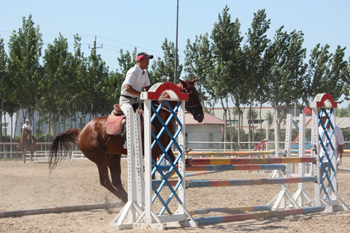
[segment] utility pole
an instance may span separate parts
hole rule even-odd
[[[96,47],[96,44],[97,36],[95,35],[94,45],[93,48],[95,52],[96,55],[96,49],[99,48],[103,48],[103,44],[101,44],[101,47]],[[90,49],[90,44],[89,47]]]
[[[176,40],[175,55],[175,74],[174,81],[175,85],[177,81],[177,69],[178,63],[177,65],[178,55],[178,20],[179,4],[179,0],[177,0],[177,14],[176,29]]]

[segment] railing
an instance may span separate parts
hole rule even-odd
[[[4,143],[0,143],[0,159],[4,159],[8,158],[13,159],[20,159],[24,156],[18,142],[8,143],[10,142],[6,142]],[[37,142],[36,145],[36,152],[38,152],[38,154],[49,151],[50,149],[51,142]],[[80,151],[78,146],[72,144],[70,150],[71,151]],[[27,157],[28,155],[29,151],[28,153],[27,151]]]
[[[239,145],[241,149],[242,145],[250,144],[252,148],[256,148],[254,147],[261,142],[214,142],[192,141],[186,142],[187,149],[192,149],[190,145],[202,145],[204,144],[208,146],[203,149],[193,149],[193,151],[220,151],[231,150],[228,148],[225,149],[223,145]],[[0,143],[0,159],[4,159],[9,158],[13,159],[18,158],[22,158],[22,151],[19,146],[18,142],[11,143],[7,142],[3,143]],[[36,142],[36,151],[40,153],[40,152],[49,151],[51,143],[49,142]],[[80,151],[78,146],[72,144],[70,150],[72,152],[77,153]],[[273,141],[266,142],[270,147],[265,150],[274,150],[275,145]],[[284,148],[285,141],[279,142],[280,148]],[[350,154],[350,150],[345,149],[343,153]],[[249,151],[254,149],[242,149],[240,151]],[[350,144],[350,141],[345,141],[345,144]]]
[[[248,145],[248,149],[239,149],[242,151],[250,151],[254,149],[260,142],[213,142],[193,141],[187,141],[186,144],[187,150],[191,149],[194,151],[221,151],[230,150],[228,146],[227,145],[239,145],[239,148],[243,148],[243,145]],[[275,145],[274,141],[270,141],[265,144],[266,145],[267,144],[269,148],[265,147],[265,150],[273,150],[275,149]],[[191,145],[207,145],[206,148],[200,149],[195,149],[191,148]],[[279,142],[279,146],[280,150],[285,148],[285,144],[284,140]],[[350,154],[350,150],[348,149],[344,149],[344,153],[349,154]],[[350,141],[345,141],[344,144],[350,144]],[[249,149],[249,144],[251,145],[250,148],[252,149]],[[225,148],[224,144],[225,145],[226,145],[226,150]],[[214,146],[209,146],[212,145]]]

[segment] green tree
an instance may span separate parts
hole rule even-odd
[[[101,112],[105,113],[111,110],[113,106],[106,106],[104,101],[106,101],[104,97],[103,92],[105,85],[105,83],[108,79],[108,68],[106,65],[105,61],[103,61],[100,55],[97,55],[95,50],[93,49],[88,59],[88,76],[85,83],[84,87],[86,88],[87,92],[87,100],[90,105],[90,114],[94,117]]]
[[[59,132],[61,123],[60,121],[61,117],[63,121],[63,126],[65,129],[65,120],[69,112],[69,106],[71,98],[74,93],[74,85],[75,81],[73,76],[71,67],[72,59],[72,54],[68,50],[68,43],[66,38],[65,38],[59,33],[59,37],[54,40],[53,44],[49,44],[45,51],[44,60],[44,67],[46,76],[42,86],[42,92],[45,94],[41,100],[40,106],[42,106],[45,108],[45,112],[53,113],[57,114],[57,132]]]
[[[291,96],[294,101],[295,105],[295,110],[298,105],[300,110],[303,110],[303,106],[308,103],[307,98],[308,100],[308,95],[307,91],[310,82],[306,74],[307,64],[303,63],[306,57],[306,48],[303,49],[304,35],[301,31],[297,31],[293,30],[288,37],[288,42],[289,46],[287,52],[287,58],[288,56],[287,65],[288,79],[291,79],[292,86],[290,88]],[[303,101],[299,104],[299,100]]]
[[[4,108],[5,103],[8,101],[10,92],[8,94],[9,86],[8,84],[9,78],[7,67],[7,54],[6,54],[2,38],[0,38],[0,102],[0,129],[1,129],[0,136],[0,142],[2,142],[3,141],[2,136],[2,116],[5,110]]]
[[[169,78],[169,81],[174,81],[175,73],[175,52],[176,54],[174,42],[169,41],[169,43],[166,37],[165,40],[162,45],[161,47],[164,53],[163,61],[159,56],[157,61],[154,61],[151,67],[152,69],[149,73],[150,80],[152,84],[159,82],[164,82],[166,78]],[[179,80],[180,77],[182,72],[183,66],[181,63],[180,65],[178,61],[177,62],[178,66],[177,75],[176,80]],[[179,60],[179,56],[177,56],[177,60],[178,60]]]
[[[347,91],[347,86],[346,82],[344,84],[344,80],[346,81],[348,76],[348,64],[346,60],[344,60],[345,52],[346,47],[342,48],[338,46],[334,54],[329,54],[329,44],[322,47],[318,44],[312,52],[311,54],[309,63],[311,67],[308,71],[308,73],[311,77],[310,89],[309,91],[310,95],[309,98],[313,99],[317,94],[322,93],[328,93],[332,96],[335,101],[339,100],[342,94],[345,94],[345,98],[348,98]]]
[[[340,48],[342,47],[338,45],[336,50],[331,60],[331,68],[329,76],[330,76],[330,80],[329,91],[325,92],[331,94],[334,100],[339,102],[339,103],[343,102],[339,100],[343,93],[344,94],[343,88],[344,84],[344,80],[346,80],[347,72],[347,65],[348,67],[347,61],[343,58],[345,58],[345,51],[346,47]]]
[[[247,38],[247,43],[244,47],[243,53],[246,60],[246,69],[244,73],[246,76],[246,82],[250,84],[248,85],[249,101],[250,110],[254,103],[261,92],[261,90],[265,88],[265,80],[264,82],[266,72],[264,60],[264,56],[265,51],[268,47],[270,40],[268,39],[266,34],[268,29],[270,28],[270,19],[268,19],[264,9],[254,13],[253,23],[252,21],[251,27],[246,34]],[[251,130],[251,124],[249,124],[249,142],[251,138],[250,132]]]
[[[74,36],[75,43],[74,44],[74,57],[75,71],[74,75],[76,80],[76,93],[73,97],[74,105],[76,109],[76,114],[75,118],[79,118],[80,120],[80,125],[77,127],[81,129],[85,124],[86,115],[88,114],[89,110],[89,104],[86,100],[86,95],[88,95],[88,93],[84,85],[85,81],[88,76],[87,63],[87,59],[88,58],[84,57],[84,54],[81,50],[81,38],[78,34]]]
[[[14,96],[16,96],[16,102],[20,103],[21,109],[26,109],[29,116],[34,123],[34,115],[35,105],[38,99],[40,99],[40,94],[38,90],[39,83],[43,76],[42,68],[39,61],[43,44],[39,26],[38,25],[35,29],[31,14],[27,20],[24,16],[22,22],[22,27],[12,33],[9,44],[9,64],[8,64],[10,76],[14,78],[17,87],[14,91]]]
[[[302,98],[304,94],[300,91],[302,90],[306,93],[307,82],[305,79],[306,66],[302,62],[306,50],[302,48],[302,32],[298,33],[294,31],[289,34],[283,30],[283,26],[276,31],[273,44],[271,45],[274,65],[273,63],[271,74],[269,78],[269,101],[275,109],[277,114],[275,117],[279,120],[278,127],[283,119],[285,118],[287,112],[292,109],[293,105],[292,104]]]
[[[349,117],[348,113],[348,109],[346,108],[338,108],[336,112],[336,117]]]
[[[212,95],[211,91],[211,87],[209,85],[208,67],[211,67],[214,61],[211,50],[211,44],[208,33],[195,37],[195,41],[191,44],[189,38],[187,41],[186,50],[184,51],[185,55],[184,71],[187,73],[189,79],[194,79],[195,77],[199,77],[198,82],[194,83],[199,91],[199,96],[203,107],[206,112],[208,112],[208,109],[205,103],[206,98],[204,94],[208,94]]]
[[[212,89],[212,93],[215,99],[219,101],[224,111],[224,140],[226,143],[227,116],[228,104],[229,93],[231,92],[230,88],[233,83],[234,77],[235,79],[233,72],[235,64],[236,56],[235,51],[240,45],[241,38],[239,35],[239,29],[240,25],[237,20],[235,24],[231,21],[231,17],[228,12],[230,7],[226,6],[218,17],[218,22],[214,22],[214,27],[212,31],[211,38],[213,41],[212,48],[212,52],[216,63],[211,63],[211,67],[208,67],[209,85]]]
[[[315,48],[311,50],[308,69],[307,72],[310,79],[309,91],[306,93],[309,93],[309,99],[313,99],[318,93],[326,93],[327,88],[329,84],[328,75],[330,71],[330,65],[329,60],[330,62],[331,55],[329,52],[329,47],[330,47],[327,43],[326,45],[321,47],[318,43]]]
[[[134,66],[135,66],[136,62],[136,56],[137,52],[136,47],[131,55],[129,51],[126,51],[125,55],[122,49],[120,51],[120,56],[118,59],[119,67],[121,68],[121,72],[124,76],[125,77],[126,75],[128,70]]]

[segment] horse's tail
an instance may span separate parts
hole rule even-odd
[[[63,158],[65,156],[66,156],[69,150],[69,145],[70,143],[74,143],[76,142],[81,131],[80,129],[69,129],[64,131],[57,135],[52,143],[51,142],[49,157],[49,168],[50,172],[52,171]],[[58,152],[60,151],[61,153]]]

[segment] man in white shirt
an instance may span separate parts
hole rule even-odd
[[[29,135],[28,135],[30,139],[31,140],[29,140],[31,145],[32,141],[32,136],[31,138],[32,126],[31,127],[30,123],[29,119],[26,119],[26,123],[22,126],[22,135],[24,131],[24,129],[27,129],[29,133]]]
[[[342,131],[340,127],[336,126],[334,126],[335,130],[334,129],[334,133],[336,140],[335,146],[334,144],[335,152],[333,156],[335,156],[337,162],[337,166],[342,164],[342,157],[344,150],[344,139]],[[321,118],[321,119],[326,128],[327,133],[329,136],[331,131],[330,124],[325,125],[327,120],[327,116],[324,112]],[[327,138],[324,132],[322,139],[323,146],[324,145],[326,145],[327,142]],[[327,166],[328,160],[325,154],[323,160],[324,161],[322,161],[325,167]],[[332,150],[330,144],[327,148],[327,153],[329,157]],[[322,147],[322,146],[320,146],[319,153],[320,156],[322,156],[324,151]],[[322,127],[323,126],[319,126],[319,132],[320,134],[324,131]],[[323,175],[323,170],[321,166],[321,173],[319,174]],[[329,110],[327,110],[327,114],[329,114]]]
[[[124,113],[128,110],[127,109],[136,105],[140,105],[143,103],[139,99],[142,90],[147,92],[150,87],[150,82],[148,74],[146,70],[149,64],[149,59],[153,59],[153,55],[149,55],[144,52],[140,52],[142,53],[137,54],[137,64],[127,71],[126,77],[122,85],[121,89],[121,93],[119,101],[119,105]],[[124,133],[124,147],[126,150],[126,133]]]
[[[31,127],[30,123],[29,119],[26,119],[26,123],[22,126],[22,135],[24,131],[24,129],[27,129],[29,132],[31,136],[32,126]]]

